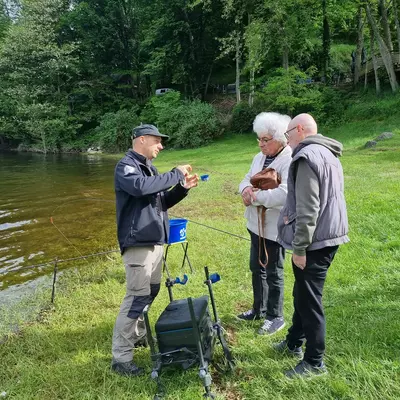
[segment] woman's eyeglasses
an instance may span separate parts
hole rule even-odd
[[[265,138],[257,138],[257,142],[259,143],[266,144],[270,141],[274,139],[272,138],[269,139]]]

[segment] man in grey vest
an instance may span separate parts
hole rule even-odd
[[[288,331],[286,339],[274,346],[276,350],[302,358],[303,354],[302,346],[305,342],[304,358],[292,369],[284,374],[290,378],[298,376],[309,377],[322,374],[327,372],[323,359],[325,348],[325,319],[322,301],[322,294],[327,272],[340,245],[348,242],[348,223],[344,191],[344,181],[342,167],[338,157],[343,153],[341,143],[318,134],[316,121],[308,114],[300,114],[290,121],[286,134],[289,146],[293,149],[291,166],[289,167],[287,200],[278,220],[278,241],[284,248],[293,250],[292,264],[295,280],[293,291],[294,303],[294,312],[291,326]]]

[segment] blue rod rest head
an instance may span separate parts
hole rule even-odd
[[[188,278],[187,274],[184,274],[182,281],[178,276],[175,280],[174,283],[177,284],[185,285],[187,283],[188,279]]]
[[[211,282],[211,283],[215,283],[219,281],[220,281],[221,278],[219,274],[218,273],[214,273],[210,275],[209,278]]]

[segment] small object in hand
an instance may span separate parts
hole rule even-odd
[[[203,175],[200,176],[200,177],[202,181],[208,181],[209,179],[209,175],[207,174]]]

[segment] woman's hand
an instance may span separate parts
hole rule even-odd
[[[256,200],[256,194],[253,187],[252,186],[248,186],[243,190],[241,194],[243,203],[246,207],[252,204],[252,202]]]

